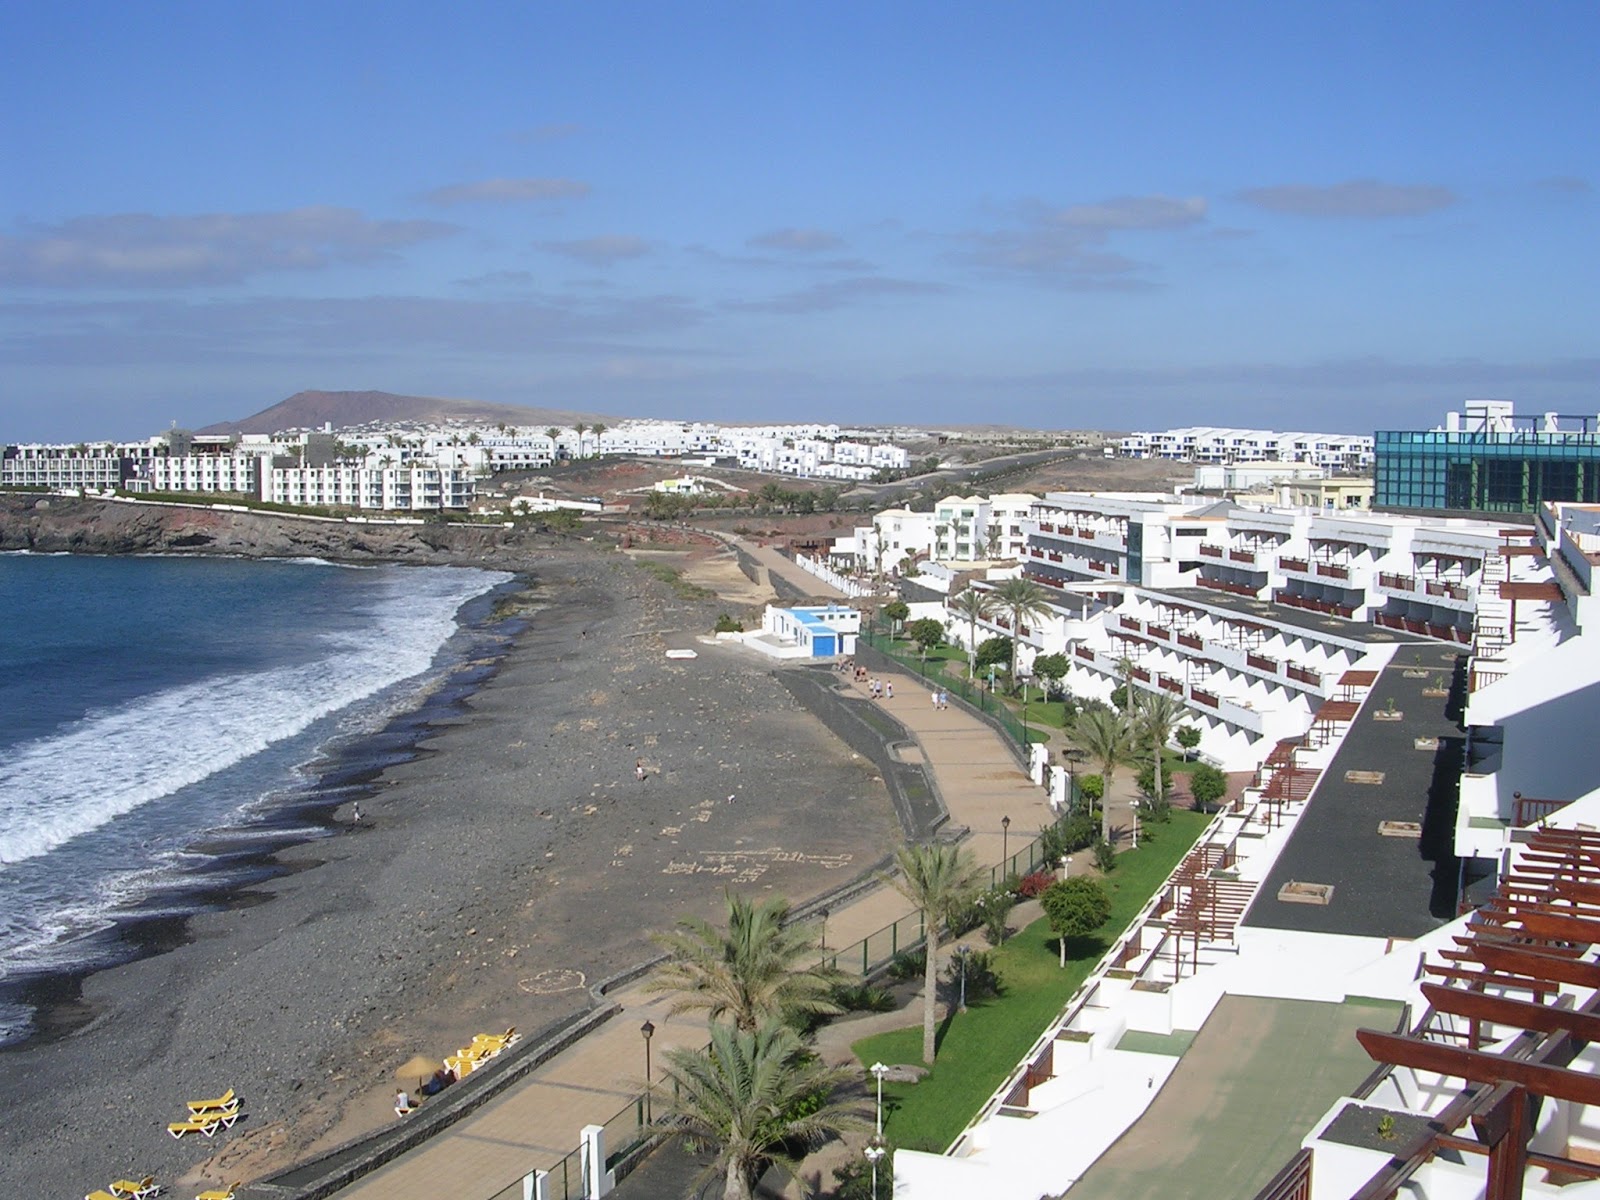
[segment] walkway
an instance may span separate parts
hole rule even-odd
[[[818,577],[806,571],[789,558],[768,546],[762,545],[739,536],[718,534],[729,544],[752,560],[760,574],[757,582],[768,585],[781,599],[787,590],[805,597],[829,600],[849,600],[845,593]],[[779,589],[770,577],[774,577],[788,585],[787,589]]]
[[[549,1169],[577,1146],[583,1125],[606,1123],[624,1109],[644,1087],[645,1049],[640,1030],[646,1019],[655,1025],[650,1054],[657,1065],[668,1048],[702,1046],[706,1039],[704,1017],[695,1013],[669,1019],[670,997],[647,995],[637,983],[610,996],[623,1008],[619,1014],[447,1131],[335,1194],[345,1200],[430,1200],[443,1194],[467,1200],[521,1200],[517,1179],[534,1167]],[[1050,816],[1044,790],[1029,783],[998,733],[958,707],[935,711],[926,692],[909,677],[896,675],[897,698],[874,703],[853,683],[854,703],[882,705],[914,736],[941,789],[953,823],[973,830],[966,844],[982,865],[1002,859],[1002,816],[1012,818],[1010,850],[1024,846]],[[879,887],[829,913],[826,929],[828,947],[846,946],[910,913],[910,906],[892,888]]]

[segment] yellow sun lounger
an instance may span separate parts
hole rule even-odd
[[[148,1176],[139,1181],[135,1181],[124,1179],[113,1182],[109,1185],[109,1189],[116,1197],[131,1198],[135,1200],[143,1200],[147,1197],[155,1195],[159,1190],[152,1176]]]
[[[226,1187],[197,1193],[196,1200],[235,1200],[235,1194],[238,1188],[242,1186],[242,1182],[236,1182]]]
[[[237,1106],[239,1102],[233,1089],[229,1088],[223,1095],[214,1099],[198,1101],[187,1101],[187,1107],[190,1112],[196,1114],[212,1110],[225,1109]]]
[[[85,1200],[117,1200],[117,1198],[107,1191],[98,1189],[85,1195]]]
[[[185,1134],[198,1132],[208,1137],[213,1137],[218,1128],[230,1128],[236,1121],[239,1115],[237,1109],[213,1110],[204,1114],[193,1116],[188,1120],[171,1123],[167,1126],[169,1133],[175,1138],[181,1139]]]

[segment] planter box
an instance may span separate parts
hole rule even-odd
[[[1388,722],[1397,722],[1404,719],[1404,711],[1396,711],[1378,710],[1373,715],[1373,719],[1377,721]]]
[[[1414,739],[1413,745],[1416,750],[1432,752],[1438,750],[1439,746],[1439,739],[1436,737],[1419,737]]]
[[[1367,785],[1381,785],[1385,778],[1385,773],[1381,771],[1363,770],[1350,770],[1345,772],[1345,782],[1352,784]]]
[[[1334,892],[1334,885],[1292,881],[1281,886],[1276,897],[1283,902],[1325,906],[1330,903]]]
[[[1387,820],[1379,823],[1378,830],[1380,836],[1397,838],[1420,839],[1422,831],[1421,823]]]

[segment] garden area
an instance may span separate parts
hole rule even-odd
[[[1137,850],[1117,855],[1115,868],[1100,880],[1109,900],[1109,915],[1091,934],[1066,938],[1067,967],[1059,966],[1058,940],[1046,918],[1040,918],[989,952],[987,965],[999,984],[996,994],[978,995],[970,988],[964,1013],[953,1002],[937,1033],[937,1054],[934,1066],[920,1082],[884,1084],[885,1137],[893,1146],[942,1152],[976,1114],[1092,971],[1095,965],[1202,834],[1211,818],[1201,813],[1174,810],[1166,823],[1148,827]],[[921,1064],[922,1029],[914,1027],[868,1037],[852,1047],[863,1064]]]

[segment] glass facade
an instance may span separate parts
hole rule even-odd
[[[1530,432],[1378,431],[1375,436],[1375,476],[1374,507],[1516,513],[1533,511],[1544,502],[1600,503],[1600,434],[1571,432]]]

